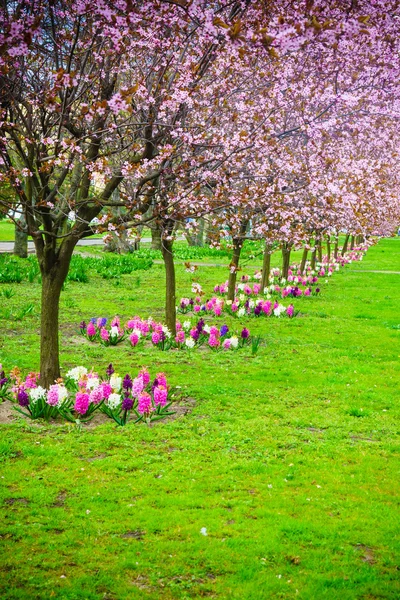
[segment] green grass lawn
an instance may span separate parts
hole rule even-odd
[[[400,270],[400,241],[384,240],[370,249],[363,262],[347,266],[321,286],[321,296],[294,300],[300,316],[295,319],[243,320],[239,323],[262,335],[264,343],[254,358],[249,350],[217,354],[201,349],[193,353],[130,349],[127,344],[106,348],[86,342],[77,331],[78,322],[93,316],[162,316],[164,268],[160,265],[109,281],[89,272],[89,283],[68,282],[61,298],[61,361],[65,370],[80,363],[102,372],[111,361],[122,375],[148,365],[150,372],[165,371],[172,386],[180,386],[180,404],[188,413],[153,426],[129,424],[121,429],[109,423],[94,428],[28,423],[22,418],[1,426],[0,462],[0,597],[9,599],[162,600],[209,598],[241,600],[294,599],[399,599],[399,470],[398,451],[400,323],[399,275],[362,272],[358,270]],[[0,284],[0,290],[13,289],[11,297],[0,296],[0,361],[9,369],[16,364],[25,371],[38,368],[39,283]],[[200,267],[196,278],[208,292],[227,277],[227,268]],[[177,266],[178,296],[190,294],[191,280],[181,264]],[[16,317],[27,303],[36,307],[23,318]]]

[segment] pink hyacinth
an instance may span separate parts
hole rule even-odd
[[[100,404],[103,399],[103,390],[102,386],[98,386],[98,387],[93,389],[90,393],[89,400],[90,403],[97,404],[95,405]]]
[[[200,312],[201,308],[201,306],[199,305],[194,305],[193,310],[193,311],[197,313]]]
[[[219,328],[215,326],[211,326],[210,329],[210,336],[219,337],[220,333]]]
[[[182,329],[182,325],[178,320],[176,323],[176,330],[178,331]]]
[[[159,332],[154,331],[152,334],[151,339],[152,343],[155,345],[156,345],[160,342],[161,336]]]
[[[213,310],[214,310],[215,317],[216,316],[221,316],[222,309],[220,305],[216,305],[218,306],[215,306]]]
[[[167,396],[168,394],[167,389],[164,385],[160,385],[156,387],[155,386],[153,393],[154,399],[154,403],[157,407],[159,405],[163,407],[166,405],[167,401]]]
[[[32,372],[27,375],[24,386],[27,389],[32,389],[37,387],[37,374],[33,372]]]
[[[262,306],[262,311],[263,309],[264,314],[269,315],[271,314],[272,308],[272,302],[268,301],[265,301]]]
[[[309,288],[308,287],[305,291],[304,289],[304,296],[310,296],[311,292]]]
[[[165,373],[161,372],[162,373],[157,373],[156,378],[158,382],[158,386],[159,385],[166,387],[167,387],[167,381]]]
[[[103,382],[101,385],[101,387],[103,399],[107,400],[112,392],[112,388],[110,384],[107,382]]]
[[[208,342],[209,346],[215,348],[220,346],[220,340],[214,335],[210,335]]]
[[[138,377],[133,380],[132,389],[132,395],[136,397],[140,395],[143,390],[145,386],[143,379],[144,378],[139,375]]]
[[[132,333],[129,338],[130,341],[132,346],[135,347],[137,345],[139,341],[139,337],[136,333]]]
[[[75,400],[74,409],[78,414],[84,415],[87,411],[89,406],[89,402],[90,398],[88,393],[84,392],[77,392]]]
[[[223,344],[223,348],[227,350],[230,349],[231,345],[230,339],[225,339],[227,340],[224,340]]]
[[[294,308],[292,304],[290,304],[286,310],[286,315],[287,313],[288,317],[292,318],[294,314]]]
[[[142,377],[144,385],[145,386],[147,386],[149,384],[150,380],[150,375],[147,369],[143,367],[139,373],[139,376]]]
[[[102,328],[100,332],[100,336],[103,341],[109,341],[110,335],[108,331],[104,328]]]
[[[253,285],[253,293],[256,295],[258,295],[260,291],[261,287],[261,285],[256,283],[256,284]]]
[[[50,405],[53,406],[57,406],[59,402],[59,397],[58,384],[53,384],[55,385],[51,385],[48,391],[47,396],[46,402]]]
[[[87,327],[87,333],[88,337],[92,337],[96,335],[96,330],[95,325],[91,322],[90,321]]]
[[[183,330],[179,330],[181,331],[178,331],[176,336],[175,339],[176,343],[180,343],[180,344],[184,342],[185,340],[185,334]]]
[[[119,328],[120,326],[120,321],[119,317],[115,316],[111,322],[111,327],[115,326]]]
[[[150,328],[149,324],[145,321],[142,321],[139,326],[139,328],[143,336],[146,336],[148,333]]]
[[[138,401],[138,412],[141,414],[148,414],[154,410],[152,403],[151,396],[146,392],[144,392],[139,396]]]
[[[236,312],[238,309],[238,304],[237,304],[234,302],[231,306],[231,308],[232,312]]]

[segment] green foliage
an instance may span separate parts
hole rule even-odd
[[[152,259],[148,257],[144,258],[138,257],[134,254],[122,255],[107,254],[98,258],[84,257],[77,254],[72,257],[69,271],[66,282],[88,283],[91,276],[99,274],[104,279],[116,279],[124,275],[130,274],[135,271],[150,269],[153,263]],[[23,280],[32,283],[36,281],[40,284],[41,280],[39,267],[35,256],[31,255],[26,259],[22,259],[9,254],[0,254],[0,283],[21,283]]]

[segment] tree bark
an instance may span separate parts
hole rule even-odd
[[[290,263],[291,246],[289,244],[285,243],[282,246],[282,277],[286,279],[287,280]]]
[[[336,259],[338,258],[339,242],[337,234],[335,237],[334,250],[334,258]]]
[[[204,236],[205,222],[203,218],[200,217],[198,226],[196,230],[191,233],[184,233],[189,246],[196,247],[202,247],[204,244],[203,238]]]
[[[152,237],[151,245],[152,249],[157,250],[162,250],[161,237],[161,231],[158,225],[154,223],[151,228],[151,239]]]
[[[305,271],[306,261],[307,263],[308,249],[306,245],[303,250],[302,261],[301,259],[300,271],[302,275]]]
[[[165,267],[166,281],[166,294],[165,311],[166,325],[174,338],[176,334],[176,285],[175,270],[173,252],[173,242],[171,241],[164,240],[161,247]]]
[[[240,236],[232,238],[233,246],[233,252],[232,259],[230,265],[230,270],[228,284],[228,290],[227,299],[233,301],[235,297],[235,293],[237,274],[239,264],[240,256],[243,245],[243,239],[246,233],[248,221],[241,223]]]
[[[322,239],[319,239],[318,242],[317,246],[318,258],[318,262],[321,263],[322,263]]]
[[[20,225],[15,225],[15,236],[14,247],[13,254],[21,258],[27,258],[28,254],[28,235],[26,231],[26,222],[23,214],[18,221]]]
[[[110,252],[120,254],[126,254],[131,253],[139,249],[139,245],[137,241],[131,243],[126,233],[127,232],[122,232],[118,235],[112,232],[110,237],[111,239],[105,244],[104,249],[105,252]]]
[[[353,234],[351,237],[350,248],[350,250],[353,250],[354,249],[355,241],[355,237]]]
[[[311,248],[311,270],[315,270],[316,268],[316,251],[317,249],[315,244],[313,248]]]
[[[40,383],[43,387],[47,388],[55,382],[60,376],[59,351],[59,303],[62,286],[65,280],[59,271],[55,270],[52,272],[42,274],[41,313],[41,335],[40,358]]]
[[[268,286],[269,282],[270,271],[271,259],[271,244],[266,243],[263,256],[262,276],[261,281],[261,291],[263,292],[264,288]]]
[[[328,263],[330,262],[331,256],[331,244],[330,235],[328,235],[327,238],[327,255]]]
[[[348,233],[345,238],[345,240],[344,244],[342,248],[341,255],[343,257],[347,251],[350,236]]]

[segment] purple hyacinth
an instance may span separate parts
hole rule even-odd
[[[320,288],[316,288],[315,291],[317,295],[320,291]]]
[[[100,323],[100,327],[104,327],[105,326],[107,322],[107,318],[103,318],[105,317],[101,318]]]
[[[250,331],[249,333],[249,330],[247,328],[243,328],[242,332],[241,333],[241,338],[244,339],[248,339]]]
[[[196,328],[199,332],[200,333],[202,332],[204,327],[205,323],[204,319],[201,318],[198,322],[196,326]]]
[[[194,305],[194,301],[193,298],[190,298],[189,303],[189,305],[193,306]]]
[[[113,367],[111,362],[106,370],[106,374],[108,377],[112,377],[110,376],[114,373],[114,369]]]
[[[127,411],[132,409],[134,404],[132,398],[128,397],[125,397],[123,400],[122,405],[122,409]]]
[[[260,305],[257,305],[254,309],[254,314],[257,316],[259,316],[261,312],[262,308]]]
[[[95,317],[94,317],[90,319],[90,322],[94,324],[98,323],[97,322],[97,318]]]
[[[27,392],[22,388],[18,390],[17,398],[18,402],[21,407],[25,407],[29,405],[29,397]]]
[[[85,321],[82,321],[79,325],[80,330],[86,330],[86,325]]]
[[[126,390],[131,390],[133,385],[133,383],[131,377],[130,378],[129,374],[126,374],[123,380],[122,387]]]
[[[220,328],[220,334],[221,336],[225,336],[228,333],[229,329],[227,325],[226,324],[224,325]]]
[[[195,329],[191,331],[190,335],[194,341],[197,341],[199,339],[200,333],[197,329]]]

